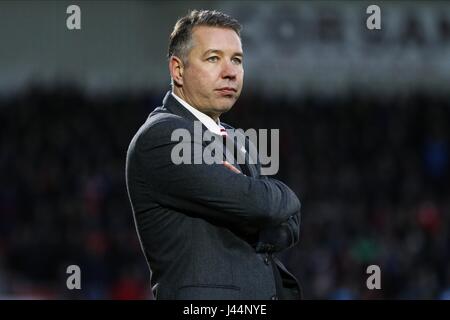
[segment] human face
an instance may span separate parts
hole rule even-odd
[[[183,67],[182,85],[179,89],[181,97],[192,106],[196,108],[200,111],[208,115],[216,121],[221,114],[230,110],[238,98],[242,90],[244,70],[243,69],[243,55],[241,41],[238,35],[232,29],[204,26],[198,26],[193,28],[192,39],[192,46],[187,58],[187,64]]]

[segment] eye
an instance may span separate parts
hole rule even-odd
[[[218,60],[218,56],[213,56],[206,59],[209,61],[212,62],[217,62]]]
[[[232,59],[232,62],[238,65],[242,64],[242,60],[239,58],[236,57]]]

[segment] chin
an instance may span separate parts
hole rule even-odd
[[[222,99],[220,100],[225,100],[226,101],[221,101],[216,104],[216,109],[218,110],[227,111],[231,109],[235,103],[237,99],[238,98],[233,97]]]
[[[232,104],[223,105],[216,107],[218,108],[214,108],[219,112],[222,113],[226,112],[230,110],[234,104],[234,103]]]

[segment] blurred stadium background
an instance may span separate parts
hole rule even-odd
[[[168,36],[176,19],[191,9],[219,9],[239,19],[242,24],[246,74],[243,95],[232,111],[221,119],[237,128],[280,128],[280,170],[276,177],[284,181],[294,189],[302,201],[301,243],[279,256],[301,280],[307,299],[450,299],[450,199],[449,195],[450,51],[450,4],[445,2],[279,1],[0,1],[0,299],[151,299],[149,273],[136,236],[124,180],[125,155],[130,139],[169,88],[169,78],[165,55]],[[382,267],[381,290],[367,290],[365,269],[370,263]],[[371,3],[381,6],[382,30],[366,30],[366,9]],[[82,290],[66,289],[66,267],[72,263],[81,267]],[[66,27],[66,9],[72,3],[81,7],[81,30],[69,31]]]

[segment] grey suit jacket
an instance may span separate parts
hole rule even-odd
[[[172,149],[181,141],[172,141],[171,136],[174,130],[184,128],[194,135],[194,123],[197,119],[168,93],[163,101],[163,105],[152,112],[131,141],[127,154],[126,169],[127,189],[140,242],[150,268],[152,282],[158,289],[153,291],[157,299],[272,299],[277,296],[277,291],[273,268],[281,272],[282,278],[298,289],[298,282],[273,254],[292,246],[298,241],[300,217],[300,203],[296,195],[283,182],[260,175],[260,164],[234,165],[247,175],[234,173],[221,164],[174,164],[171,158]],[[205,148],[209,143],[194,139],[182,142],[191,146]]]

